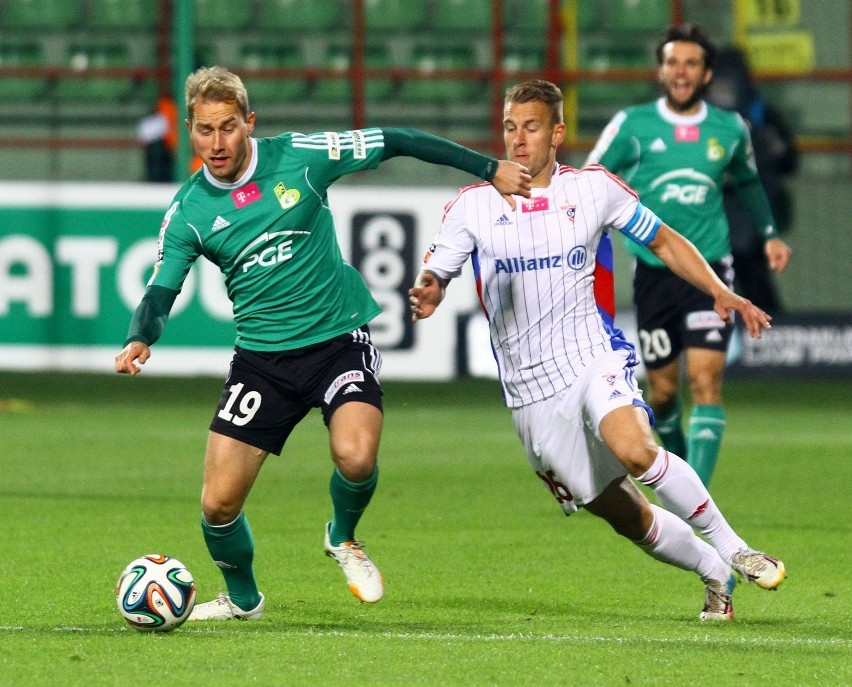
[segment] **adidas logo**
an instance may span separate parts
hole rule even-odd
[[[694,439],[703,440],[715,440],[717,437],[716,433],[711,429],[707,428],[701,430],[694,435]]]
[[[356,384],[350,383],[342,392],[343,395],[354,393],[358,393],[362,391]]]
[[[612,400],[623,396],[624,394],[618,390],[614,390],[610,395],[607,400]]]
[[[504,226],[511,225],[512,222],[504,212],[497,220],[494,224],[494,226]]]
[[[714,330],[709,331],[705,338],[705,341],[710,342],[722,342],[722,336],[718,330],[714,329]]]
[[[661,138],[656,138],[649,147],[649,151],[654,152],[666,152],[667,148],[664,142]]]
[[[220,215],[217,216],[211,228],[212,231],[215,232],[228,227],[232,224]]]

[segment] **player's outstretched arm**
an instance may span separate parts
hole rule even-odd
[[[418,276],[414,286],[408,292],[413,321],[427,318],[433,314],[444,297],[446,289],[447,282],[428,270],[422,270]]]
[[[115,357],[115,368],[116,372],[134,375],[141,371],[141,367],[150,357],[150,349],[148,345],[140,341],[133,341],[128,343],[120,353]]]
[[[661,224],[654,239],[647,245],[674,273],[710,295],[714,298],[714,310],[726,322],[730,320],[730,311],[735,311],[739,313],[751,337],[760,338],[763,330],[771,329],[770,322],[772,318],[764,311],[732,291],[722,282],[692,243],[665,224]]]

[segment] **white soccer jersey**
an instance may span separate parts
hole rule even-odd
[[[611,229],[622,231],[644,245],[653,239],[661,220],[639,203],[636,193],[604,168],[596,165],[580,170],[556,164],[549,187],[534,190],[532,199],[519,198],[514,212],[490,183],[466,187],[446,207],[440,233],[425,259],[425,268],[446,279],[458,276],[467,258],[471,258],[481,304],[489,321],[490,334],[507,405],[513,408],[539,401],[567,388],[597,355],[619,348],[633,349],[619,331],[604,322],[594,295],[595,257],[603,234]]]

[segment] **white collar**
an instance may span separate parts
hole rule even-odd
[[[221,182],[214,177],[209,171],[206,165],[202,166],[203,172],[206,179],[210,184],[218,188],[226,190],[238,188],[242,186],[252,177],[256,170],[258,162],[257,145],[256,139],[250,138],[249,140],[252,148],[250,164],[242,176],[234,182],[230,183]]]
[[[681,115],[674,112],[667,107],[664,97],[660,97],[656,102],[657,111],[662,119],[675,125],[696,125],[702,122],[706,118],[708,109],[705,101],[700,101],[698,112],[692,115]]]

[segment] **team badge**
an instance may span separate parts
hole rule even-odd
[[[707,153],[707,159],[711,161],[719,161],[725,156],[725,149],[721,146],[716,138],[710,138],[708,142]]]
[[[576,205],[569,205],[564,208],[566,214],[569,220],[572,224],[575,222],[576,212]]]
[[[296,189],[288,189],[284,186],[283,182],[279,182],[274,188],[274,192],[282,209],[286,210],[294,206],[300,199],[300,192]]]

